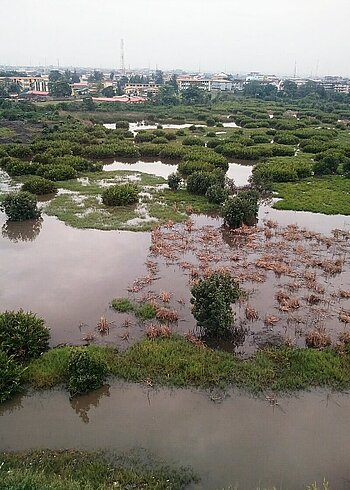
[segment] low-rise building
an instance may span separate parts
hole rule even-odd
[[[124,90],[125,94],[130,95],[142,96],[155,95],[159,92],[160,87],[161,86],[154,83],[129,83],[125,85]]]
[[[39,76],[28,76],[24,77],[20,76],[12,76],[10,77],[0,77],[0,81],[5,80],[9,81],[16,84],[20,87],[22,91],[31,91],[44,92],[48,92],[49,88],[49,81],[47,76],[37,77]]]

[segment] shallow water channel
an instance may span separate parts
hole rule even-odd
[[[196,488],[210,489],[235,488],[246,490],[254,490],[258,488],[303,489],[316,480],[320,482],[325,478],[329,481],[333,490],[349,489],[350,485],[349,453],[350,449],[350,428],[348,421],[350,398],[346,395],[328,395],[321,392],[303,393],[298,397],[280,398],[272,404],[267,399],[255,399],[234,392],[220,403],[214,403],[206,393],[180,389],[172,391],[166,389],[154,390],[139,385],[125,384],[114,384],[102,388],[96,392],[70,401],[66,392],[58,391],[44,392],[18,398],[2,406],[0,422],[0,450],[25,450],[35,448],[67,448],[72,447],[91,450],[102,449],[124,451],[139,447],[149,450],[160,458],[172,463],[191,466],[202,479]]]

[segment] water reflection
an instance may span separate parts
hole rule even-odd
[[[70,399],[71,406],[80,417],[84,423],[88,424],[90,421],[88,413],[92,407],[97,408],[102,397],[110,397],[110,385],[105,385],[98,389],[94,391],[87,394],[75,396]]]
[[[36,220],[17,221],[19,222],[7,221],[2,227],[2,236],[16,243],[21,241],[25,242],[30,241],[34,241],[38,236],[40,232],[42,227],[43,220],[44,219],[40,218]]]

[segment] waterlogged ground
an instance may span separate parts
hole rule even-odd
[[[232,392],[224,399],[213,393],[212,398],[198,391],[155,389],[135,385],[117,383],[110,386],[105,386],[91,394],[70,400],[65,392],[55,391],[31,394],[4,404],[0,410],[0,450],[23,450],[45,447],[49,448],[108,449],[123,451],[139,447],[149,450],[165,461],[179,465],[190,465],[203,480],[194,488],[211,490],[231,487],[246,490],[261,488],[276,488],[286,490],[304,489],[315,481],[322,482],[325,477],[330,483],[330,489],[344,490],[349,488],[350,476],[348,457],[350,450],[350,430],[348,422],[350,400],[348,395],[331,395],[320,392],[306,393],[299,397],[255,399]]]

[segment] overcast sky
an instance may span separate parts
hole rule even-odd
[[[350,38],[349,34],[350,0],[73,0],[0,0],[0,64],[19,65],[56,65],[58,58],[61,65],[121,68],[120,39],[124,38],[126,67],[158,67],[165,70],[177,68],[192,71],[225,71],[232,73],[244,73],[250,71],[292,75],[296,61],[298,75],[350,75]]]

